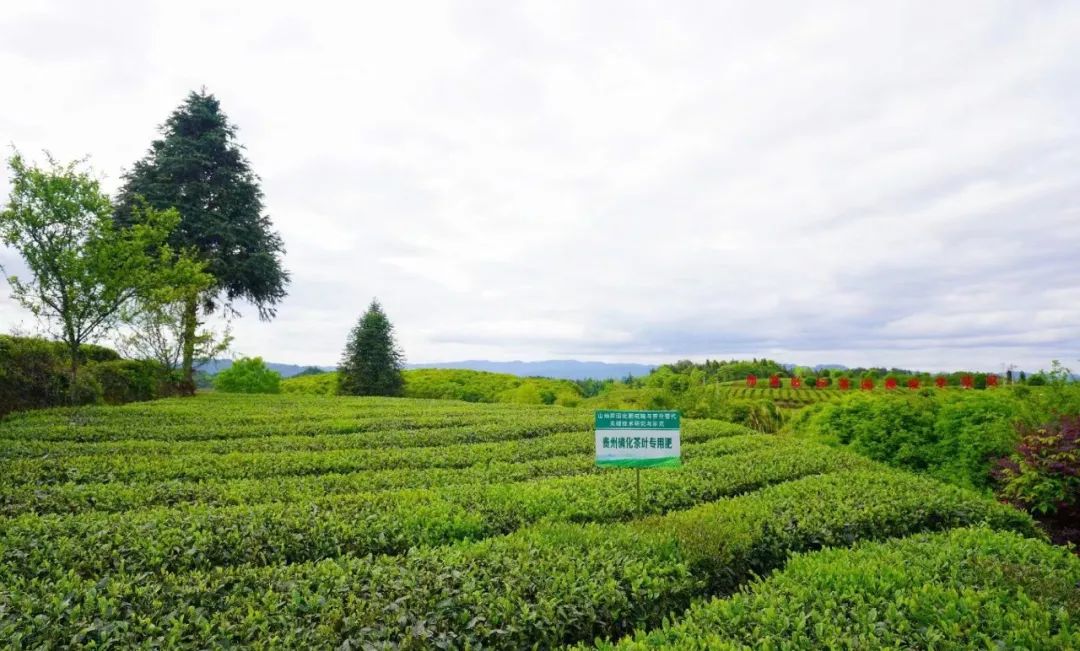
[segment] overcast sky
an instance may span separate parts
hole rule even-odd
[[[156,135],[156,128],[191,90],[204,86],[219,98],[264,185],[266,209],[285,240],[291,292],[271,324],[249,315],[235,324],[235,352],[281,362],[333,364],[347,332],[374,295],[384,303],[410,362],[565,358],[658,362],[684,358],[771,356],[788,362],[1000,370],[1007,362],[1037,370],[1056,357],[1080,368],[1080,2],[771,3],[665,2],[256,2],[35,2],[0,6],[0,140],[37,159],[45,148],[64,160],[88,155],[110,191]],[[35,326],[2,288],[0,331]],[[18,254],[3,249],[0,263],[18,272]],[[9,172],[2,170],[0,190],[7,197]]]

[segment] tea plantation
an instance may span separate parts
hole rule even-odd
[[[878,464],[852,452],[803,439],[766,435],[723,421],[684,420],[682,468],[643,471],[640,506],[633,471],[594,468],[592,412],[564,407],[286,394],[273,396],[208,394],[185,400],[17,413],[0,423],[0,648],[54,648],[549,648],[563,645],[690,648],[1077,648],[1080,623],[1080,560],[1045,543],[1030,517],[983,495]]]

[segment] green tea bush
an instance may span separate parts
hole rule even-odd
[[[324,496],[317,492],[293,496],[291,501],[221,507],[191,506],[108,513],[91,512],[70,516],[25,516],[9,520],[0,527],[0,566],[22,558],[20,572],[35,574],[57,566],[89,576],[124,568],[129,571],[177,571],[240,563],[259,564],[316,560],[348,553],[353,555],[402,553],[412,547],[488,537],[513,531],[538,521],[595,522],[617,521],[638,515],[633,493],[634,475],[626,472],[606,472],[568,477],[552,477],[521,483],[444,485],[435,490],[405,489]],[[694,455],[682,470],[656,472],[646,479],[647,498],[643,513],[663,513],[812,474],[867,466],[865,459],[819,446],[774,443],[772,447],[716,457]]]
[[[70,404],[70,363],[66,349],[61,343],[39,338],[0,335],[0,416],[17,411]],[[81,366],[78,378],[76,402],[81,405],[104,403],[114,404],[137,400],[149,400],[167,395],[170,387],[160,368],[151,362],[121,360],[116,351],[100,346],[84,344],[79,353]]]
[[[346,554],[331,560],[253,567],[246,564],[150,577],[137,566],[94,578],[21,560],[1,565],[0,637],[26,647],[61,645],[130,647],[154,645],[187,648],[209,648],[270,643],[285,648],[545,648],[657,626],[702,594],[731,591],[754,574],[774,569],[792,552],[977,523],[1034,534],[1034,525],[1027,516],[976,494],[897,471],[875,469],[840,472],[804,478],[685,511],[625,524],[579,525],[546,522],[503,537],[442,547],[417,547],[400,556],[358,557]],[[51,544],[43,538],[35,547],[18,547],[31,555]],[[126,548],[119,543],[101,554],[119,554]],[[57,541],[53,549],[69,549],[76,545]],[[413,518],[420,520],[427,509],[419,509]]]
[[[314,395],[337,395],[337,388],[338,376],[336,372],[329,372],[320,374],[306,375],[299,375],[283,379],[280,384],[281,393],[292,393]]]
[[[1007,390],[983,391],[890,392],[886,393],[856,392],[839,400],[813,406],[791,422],[791,430],[834,445],[845,445],[872,458],[903,468],[925,472],[952,483],[988,490],[992,484],[991,470],[994,460],[1010,453],[1018,439],[1013,425],[1028,415],[1026,404]]]
[[[460,369],[411,369],[402,372],[405,381],[404,396],[414,398],[459,400],[468,402],[557,405],[571,407],[577,407],[582,401],[581,391],[574,382],[547,378],[525,378],[513,375]],[[298,376],[282,380],[281,392],[308,394],[331,395],[336,392],[337,373],[326,373],[313,376]]]
[[[161,365],[152,361],[132,360],[111,360],[89,366],[88,371],[101,387],[102,401],[107,404],[122,404],[130,402],[150,400],[171,394],[174,381]]]
[[[680,620],[653,631],[640,632],[618,644],[598,643],[604,649],[912,649],[1074,649],[1080,646],[1080,560],[1067,551],[1011,533],[975,528],[920,535],[883,543],[865,543],[853,550],[834,550],[798,555],[775,575],[744,587],[737,596],[696,605]]]
[[[234,361],[230,367],[216,374],[214,381],[215,390],[227,393],[280,393],[281,374],[268,368],[260,356],[253,358],[242,358]]]
[[[201,395],[195,400],[166,400],[151,404],[133,403],[118,409],[100,407],[81,409],[76,420],[72,410],[60,409],[21,413],[8,419],[0,432],[0,439],[17,440],[24,444],[54,441],[70,452],[79,449],[73,443],[124,441],[127,446],[136,441],[180,442],[216,441],[215,446],[228,439],[261,439],[286,436],[295,437],[400,430],[419,430],[412,435],[421,436],[425,430],[470,426],[496,432],[501,428],[518,429],[523,436],[532,431],[537,434],[549,432],[552,423],[577,423],[576,432],[592,429],[593,412],[555,407],[502,404],[471,404],[462,402],[340,397],[335,396],[230,394],[216,392]],[[715,421],[687,421],[684,426],[684,436],[721,428],[730,433],[748,433],[743,427]]]
[[[209,477],[193,482],[177,479],[152,479],[134,482],[109,481],[90,483],[67,482],[54,484],[27,482],[25,477],[8,477],[0,481],[0,515],[67,513],[86,511],[122,511],[153,506],[190,504],[217,505],[234,505],[270,502],[299,502],[329,495],[408,488],[432,488],[459,484],[508,483],[555,477],[607,472],[596,468],[593,454],[583,453],[529,460],[499,461],[477,459],[473,465],[461,467],[429,467],[420,472],[415,468],[399,468],[246,478]],[[683,451],[685,460],[693,460],[702,457],[714,457],[791,444],[786,441],[776,441],[754,435],[715,439],[699,444],[687,444]]]

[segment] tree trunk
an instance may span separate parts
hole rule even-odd
[[[183,327],[182,358],[182,376],[179,388],[180,395],[191,396],[195,394],[195,387],[193,362],[198,313],[198,297],[195,293],[185,299],[185,306],[182,323]]]
[[[79,347],[77,344],[71,348],[70,372],[71,370],[70,401],[72,406],[76,406],[78,399],[78,386],[77,382],[79,366],[78,361],[78,353]]]

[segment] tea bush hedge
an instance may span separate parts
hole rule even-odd
[[[707,597],[732,593],[752,578],[780,568],[793,553],[974,524],[1039,536],[1029,516],[980,494],[884,466],[859,455],[796,437],[762,435],[728,422],[684,420],[682,468],[643,471],[640,508],[633,471],[594,468],[592,413],[572,408],[427,400],[215,393],[188,399],[15,413],[0,421],[0,643],[9,648],[548,648],[656,629]]]
[[[0,335],[0,418],[12,412],[70,404],[70,357],[61,343],[40,338]],[[80,347],[79,358],[81,366],[78,385],[78,404],[108,403],[115,404],[137,400],[149,400],[171,394],[171,387],[169,375],[156,363],[120,359],[119,354],[108,348],[87,344]]]
[[[636,628],[652,627],[687,607],[696,596],[731,591],[753,574],[777,568],[790,552],[977,523],[1035,534],[1031,520],[1013,509],[953,487],[889,470],[854,470],[804,478],[685,511],[625,524],[541,524],[504,537],[442,547],[417,547],[400,556],[344,556],[312,563],[302,562],[259,567],[237,565],[151,577],[138,568],[121,568],[103,577],[82,578],[77,571],[45,571],[29,577],[8,562],[0,599],[0,633],[26,647],[63,643],[129,646],[161,644],[191,648],[219,647],[258,642],[283,647],[413,648],[542,647],[625,634]]]
[[[1006,388],[990,391],[950,391],[930,390],[922,392],[856,392],[840,399],[812,406],[793,420],[788,426],[797,433],[835,445],[845,445],[862,454],[895,466],[926,473],[949,482],[975,488],[988,489],[992,481],[991,472],[993,461],[1012,452],[1018,438],[1013,425],[1027,415],[1026,403]]]
[[[882,543],[862,544],[855,550],[832,550],[795,556],[781,572],[743,588],[738,595],[697,605],[682,619],[655,631],[641,632],[618,644],[600,643],[599,648],[627,650],[640,649],[716,650],[753,649],[1080,649],[1080,559],[1061,548],[1010,533],[979,527],[918,536]]]
[[[611,522],[634,517],[636,510],[633,473],[608,472],[594,475],[543,479],[520,483],[444,485],[437,490],[411,489],[349,493],[327,497],[317,492],[294,496],[294,501],[221,507],[193,506],[126,511],[113,514],[91,512],[69,516],[24,516],[0,521],[0,565],[7,564],[26,576],[40,576],[57,567],[89,577],[121,569],[146,572],[186,570],[238,563],[259,564],[316,560],[345,554],[398,554],[418,545],[436,545],[503,534],[541,520],[576,522]],[[839,454],[823,446],[812,448],[786,446],[773,450],[692,459],[681,472],[656,472],[646,478],[647,500],[641,509],[646,513],[662,513],[815,473],[867,465],[859,456]]]

